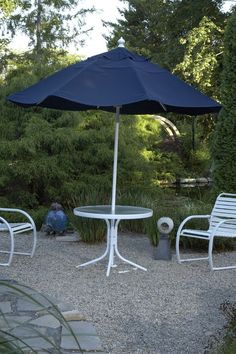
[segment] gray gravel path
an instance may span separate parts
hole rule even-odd
[[[72,304],[88,321],[92,321],[103,344],[104,349],[112,354],[203,354],[210,339],[225,325],[225,319],[219,308],[221,303],[227,300],[236,302],[236,292],[235,288],[236,270],[210,272],[207,261],[178,265],[174,254],[171,262],[153,260],[152,253],[152,248],[147,237],[142,235],[120,234],[119,239],[119,250],[123,256],[147,268],[147,272],[136,270],[118,260],[118,267],[112,269],[110,277],[106,278],[106,271],[107,259],[85,268],[77,269],[75,265],[82,263],[102,254],[106,244],[90,245],[79,242],[59,242],[52,237],[40,236],[36,253],[33,259],[26,257],[15,256],[9,269],[1,267],[1,276],[23,282],[39,291]],[[236,262],[236,252],[216,255],[216,259],[220,259],[224,262]]]

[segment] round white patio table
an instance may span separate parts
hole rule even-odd
[[[116,205],[114,212],[111,205],[97,205],[95,206],[88,206],[76,207],[74,210],[74,214],[81,217],[97,219],[102,219],[106,221],[107,227],[107,244],[106,249],[104,254],[97,258],[82,264],[81,264],[76,267],[83,267],[101,260],[109,253],[109,257],[107,271],[106,275],[109,276],[111,267],[115,267],[114,260],[114,256],[115,254],[122,260],[127,263],[145,271],[148,270],[141,266],[122,257],[118,250],[117,239],[117,235],[118,225],[121,220],[127,220],[148,218],[153,215],[153,211],[147,208],[132,206],[122,206]]]

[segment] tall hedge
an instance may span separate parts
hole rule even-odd
[[[218,119],[212,145],[212,153],[214,164],[214,168],[213,175],[215,188],[217,192],[223,191],[228,192],[236,192],[236,6],[229,19],[226,27],[224,41],[224,48],[223,69],[221,83],[221,97],[223,108],[220,113]]]

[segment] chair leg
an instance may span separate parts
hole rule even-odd
[[[30,255],[32,259],[32,256],[33,258],[35,252],[37,240],[37,233],[35,225],[34,224],[32,232],[33,234],[33,245],[32,250]]]
[[[212,236],[209,241],[208,256],[209,254],[209,264],[210,268],[212,271],[217,270],[223,270],[232,269],[236,269],[236,265],[220,267],[214,267],[213,264],[213,259],[212,255],[213,251],[214,237],[215,236]]]
[[[12,258],[14,254],[17,255],[23,255],[33,257],[35,252],[37,240],[37,232],[35,227],[35,225],[31,231],[32,233],[33,241],[32,250],[29,252],[23,252],[15,251],[14,238],[14,234],[10,226],[7,225],[9,234],[10,235],[11,245],[10,250],[8,251],[0,251],[0,253],[9,254],[8,262],[2,263],[0,263],[0,266],[10,266],[11,262],[12,262]],[[1,216],[0,219],[2,219]]]
[[[208,248],[209,264],[211,270],[213,271],[214,269],[213,264],[213,260],[212,256],[213,248],[214,236],[211,236],[209,242]]]
[[[32,244],[31,249],[28,250],[23,252],[19,251],[20,252],[14,252],[14,254],[21,255],[30,256],[32,258],[34,255],[36,247],[37,239],[37,233],[36,229],[35,224],[32,224],[32,230],[31,228],[30,233],[27,237],[32,237]],[[21,231],[20,232],[16,232],[16,234],[21,234],[25,232]],[[27,231],[28,233],[29,231],[29,230]]]
[[[2,263],[0,263],[0,266],[10,266],[14,252],[14,236],[12,231],[9,227],[9,232],[11,243],[10,251],[0,251],[0,253],[1,253],[9,254],[8,262]]]
[[[177,232],[176,241],[176,253],[177,261],[180,265],[181,262],[180,253],[179,245],[180,239],[180,234],[181,233]]]
[[[208,260],[209,258],[210,257],[205,257],[189,258],[181,259],[180,254],[180,248],[179,246],[181,234],[178,231],[176,238],[176,252],[177,262],[180,264],[184,262],[195,261],[204,260]]]

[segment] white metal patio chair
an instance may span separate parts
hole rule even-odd
[[[20,209],[8,208],[0,208],[0,213],[2,212],[13,213],[16,218],[23,215],[26,221],[14,222],[15,223],[9,222],[4,218],[0,216],[0,232],[3,232],[5,237],[9,237],[8,247],[7,251],[2,249],[2,242],[0,242],[0,253],[4,253],[10,255],[5,263],[0,263],[0,266],[8,266],[11,264],[12,258],[14,254],[20,255],[24,255],[28,256],[33,257],[35,251],[37,239],[37,234],[35,224],[31,216],[26,212]],[[29,233],[29,235],[26,235],[26,243],[25,241],[26,250],[25,252],[19,251],[15,251],[15,238],[18,234]],[[29,247],[28,239],[31,235],[32,241],[31,239],[31,244]],[[0,237],[3,237],[1,234]]]
[[[236,268],[236,265],[216,267],[213,266],[213,259],[212,255],[214,240],[215,237],[236,238],[236,194],[222,193],[217,198],[214,206],[210,215],[196,215],[190,216],[183,220],[178,229],[176,239],[176,254],[178,263],[190,261],[204,260],[204,259],[209,261],[209,265],[211,270],[216,270],[231,269]],[[192,258],[182,258],[181,260],[179,245],[181,237],[187,237],[206,240],[209,242],[208,247],[208,257]],[[209,227],[207,231],[202,230],[190,229],[185,228],[186,223],[194,219],[200,219],[203,218],[207,218],[209,222]]]

